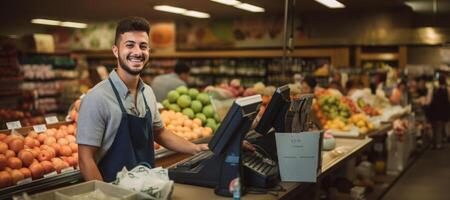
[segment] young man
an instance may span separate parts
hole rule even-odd
[[[180,86],[186,86],[186,82],[187,82],[189,77],[190,67],[183,63],[179,62],[175,65],[174,70],[174,72],[172,73],[161,75],[155,77],[151,84],[151,85],[154,90],[155,95],[158,102],[162,102],[167,96],[168,92],[175,89]]]
[[[124,167],[131,169],[140,163],[155,167],[153,142],[155,141],[169,149],[180,152],[194,154],[208,149],[206,144],[196,145],[177,136],[170,131],[164,128],[156,104],[156,100],[151,87],[147,85],[140,79],[140,75],[149,59],[149,24],[144,18],[132,17],[120,21],[117,27],[115,41],[112,50],[117,60],[117,68],[111,72],[108,79],[99,83],[84,97],[80,108],[77,133],[77,140],[79,147],[79,160],[80,168],[85,180],[102,180],[108,182],[115,181],[117,172]]]

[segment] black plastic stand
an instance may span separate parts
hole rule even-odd
[[[218,184],[215,189],[215,194],[228,197],[232,197],[233,195],[229,190],[230,183],[235,179],[239,177],[240,185],[240,193],[242,197],[245,193],[243,170],[241,157],[242,153],[242,142],[245,136],[246,132],[242,131],[239,131],[239,133],[233,135],[233,138],[229,141],[231,141],[223,154],[220,154],[221,161],[220,168],[219,172],[220,172]],[[249,130],[250,129],[253,118],[251,118],[246,120],[240,130]]]

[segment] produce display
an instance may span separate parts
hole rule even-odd
[[[313,109],[316,113],[317,117],[323,126],[328,123],[337,123],[342,124],[339,122],[347,123],[349,118],[355,110],[351,104],[349,104],[348,100],[340,95],[335,93],[331,90],[326,90],[316,93],[316,99],[313,103]]]
[[[166,128],[172,131],[177,135],[191,141],[194,140],[205,137],[208,137],[212,135],[213,131],[212,127],[203,127],[202,122],[199,118],[189,119],[189,117],[179,112],[163,110],[161,113],[161,117],[163,121],[165,128]]]
[[[316,93],[316,98],[313,104],[313,109],[318,119],[323,126],[324,130],[334,130],[342,132],[347,132],[352,130],[352,126],[358,127],[358,133],[365,134],[374,129],[374,125],[368,120],[368,116],[364,113],[360,113],[351,98],[345,97],[338,92],[337,91],[328,89],[329,90],[321,90]]]
[[[61,173],[62,170],[71,166],[76,168],[78,165],[78,147],[76,143],[76,127],[72,124],[67,125],[62,125],[57,129],[53,128],[41,133],[37,133],[34,131],[29,131],[25,136],[18,134],[14,134],[8,135],[4,134],[0,134],[0,188],[11,186],[24,179],[31,178],[34,180],[41,178],[46,174],[54,172]]]
[[[376,109],[369,104],[368,104],[361,98],[357,100],[357,104],[361,109],[363,112],[370,116],[376,116],[381,114],[381,112],[377,109]]]
[[[360,113],[359,114],[355,114],[350,117],[348,121],[354,125],[358,127],[360,133],[365,134],[370,131],[374,129],[374,125],[370,122],[369,123],[367,115]]]
[[[163,100],[162,105],[167,109],[176,112],[180,112],[185,115],[191,120],[199,119],[201,123],[199,125],[211,128],[215,132],[219,125],[220,119],[218,115],[215,111],[212,105],[208,94],[203,92],[201,94],[196,88],[188,88],[184,86],[180,86],[174,90],[170,91],[167,96],[167,99]],[[166,118],[167,121],[170,118]]]

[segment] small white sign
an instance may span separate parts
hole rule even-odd
[[[74,171],[74,168],[72,167],[68,167],[63,169],[62,168],[61,173],[65,173]]]
[[[47,116],[49,117],[45,117],[46,124],[54,124],[59,122],[57,116]]]
[[[58,172],[55,171],[51,172],[47,174],[44,175],[45,178],[52,177],[56,176],[58,174],[56,173]]]
[[[45,124],[41,124],[39,125],[34,125],[33,128],[36,133],[39,133],[44,132],[48,129],[47,128]]]
[[[18,185],[26,184],[32,182],[32,178],[30,177],[25,179],[24,179],[17,182],[17,186]]]
[[[312,132],[288,133],[276,133],[276,138],[277,152],[279,163],[280,176],[282,181],[297,182],[316,182],[317,180],[318,173],[320,173],[320,161],[321,157],[320,142],[320,131],[310,131]]]
[[[20,121],[14,121],[10,122],[6,122],[7,129],[17,129],[22,128]]]

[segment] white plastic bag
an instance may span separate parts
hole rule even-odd
[[[117,178],[114,184],[116,184],[124,188],[130,189],[136,191],[138,191],[145,194],[145,199],[149,199],[160,200],[170,199],[173,190],[173,186],[174,182],[169,179],[167,170],[160,167],[151,169],[143,165],[139,165],[130,171],[128,171],[125,167],[117,174]]]

